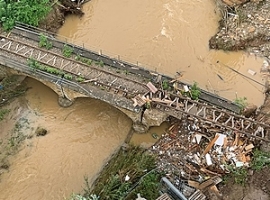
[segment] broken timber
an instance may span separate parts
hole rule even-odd
[[[187,117],[194,122],[194,125],[198,126],[198,129],[207,130],[215,129],[216,127],[215,133],[219,131],[220,132],[232,131],[238,133],[242,136],[244,135],[250,138],[259,140],[270,141],[265,137],[269,130],[270,130],[270,126],[264,123],[258,122],[253,119],[244,117],[231,112],[208,105],[200,101],[195,101],[188,98],[175,95],[171,94],[164,95],[162,91],[159,91],[154,94],[150,92],[145,96],[150,98],[152,102],[152,107],[160,110],[176,118],[181,119],[183,115]]]

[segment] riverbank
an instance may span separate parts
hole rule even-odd
[[[220,20],[220,24],[219,31],[210,39],[209,43],[209,47],[215,49],[220,49],[229,51],[246,50],[250,53],[254,54],[258,56],[262,56],[270,58],[269,55],[270,33],[269,34],[270,19],[269,21],[270,13],[269,15],[270,2],[269,0],[259,1],[249,1],[246,3],[234,6],[229,6],[228,4],[222,3],[222,0],[217,0],[217,3],[221,13],[222,13],[222,19]]]
[[[51,15],[47,21],[42,24],[41,25],[42,28],[45,28],[50,31],[55,32],[58,28],[63,23],[64,17],[63,13],[60,12],[60,7],[57,6],[54,11],[49,15]],[[226,198],[230,199],[233,199],[235,195],[236,197],[240,199],[245,196],[247,196],[247,192],[249,188],[245,188],[241,186],[234,185],[234,181],[232,178],[232,182],[228,182],[227,182],[223,188],[223,190],[221,186],[221,191],[225,197],[228,194],[233,194],[234,196],[230,196]],[[268,172],[265,168],[262,172],[257,175],[251,175],[250,176],[252,179],[250,187],[253,187],[262,188],[262,184],[268,183],[267,182],[268,178],[267,176],[263,176],[263,173]],[[232,50],[241,49],[242,47],[238,45],[241,43],[236,43],[235,47],[232,47],[228,48],[229,43],[225,43],[225,49],[228,50]],[[268,106],[266,106],[266,109],[262,109],[261,111],[262,117],[265,117],[261,120],[266,120],[266,117],[269,115],[263,114],[264,112],[268,113]],[[255,180],[262,180],[260,179],[253,178],[255,177],[266,178],[260,183]],[[269,191],[266,186],[264,189],[267,194]],[[55,18],[53,12],[57,13]],[[242,189],[237,190],[236,187],[240,188]],[[236,193],[241,194],[238,196],[235,194]],[[232,183],[233,187],[232,188],[230,183]],[[223,38],[227,37],[225,34]],[[103,119],[104,115],[100,117]],[[254,172],[250,172],[250,174],[251,174]],[[233,27],[232,25],[232,29],[233,31]],[[254,174],[258,173],[256,172],[254,173]],[[254,192],[258,192],[257,190]],[[79,176],[81,175],[76,174]],[[249,182],[248,180],[245,181]],[[52,21],[55,20],[57,21]],[[221,29],[223,28],[222,26]],[[58,120],[57,123],[59,122]],[[81,178],[83,177],[78,177]]]
[[[57,100],[57,95],[50,89],[41,83],[31,78],[26,78],[25,83],[30,89],[21,98],[17,98],[4,108],[10,110],[3,120],[0,125],[0,133],[3,142],[1,147],[5,148],[4,144],[10,145],[19,138],[17,134],[13,135],[13,139],[9,140],[13,129],[19,126],[20,134],[26,136],[24,141],[16,154],[8,155],[9,168],[1,170],[0,188],[1,192],[0,199],[30,199],[59,199],[68,198],[72,192],[80,192],[84,186],[84,177],[89,177],[90,185],[97,175],[113,153],[117,151],[126,138],[131,126],[131,121],[127,119],[125,115],[105,103],[92,99],[88,99],[80,98],[75,101],[73,106],[66,108],[59,107]],[[39,127],[43,128],[47,130],[47,134],[43,136],[34,133]],[[8,152],[6,147],[1,153]]]

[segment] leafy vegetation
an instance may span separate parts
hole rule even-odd
[[[265,152],[258,149],[255,149],[253,153],[253,157],[250,165],[252,169],[257,171],[262,169],[265,167],[270,166],[270,154],[269,152]],[[239,184],[245,186],[246,183],[248,178],[248,168],[244,167],[236,168],[230,167],[232,166],[227,166],[231,173],[230,175],[223,177],[225,184],[227,183],[230,178],[233,178],[234,182],[234,183]]]
[[[2,89],[0,91],[0,107],[9,102],[14,98],[23,94],[27,91],[28,88],[27,88],[25,84],[19,84],[21,83],[20,78],[17,77],[19,76],[13,75],[12,76],[8,76],[4,78],[1,82]]]
[[[248,176],[247,169],[242,167],[241,168],[237,168],[232,170],[231,169],[232,175],[234,178],[234,182],[237,184],[243,185],[243,187],[246,183],[247,177]]]
[[[162,83],[162,89],[164,90],[168,90],[169,88],[169,84],[167,80],[164,80]]]
[[[82,77],[80,76],[76,78],[77,83],[78,82],[82,82],[86,80]]]
[[[7,114],[11,111],[7,109],[0,109],[0,121],[2,121],[6,115]]]
[[[159,194],[158,191],[160,190],[161,184],[160,185],[161,174],[158,173],[154,171],[145,176],[135,189],[128,195],[126,199],[130,199],[131,200],[136,199],[138,193],[140,193],[142,197],[144,197],[148,199],[154,199],[158,198]]]
[[[26,0],[15,1],[13,0],[0,0],[0,22],[4,30],[10,30],[14,26],[16,21],[22,22],[33,26],[38,26],[39,22],[48,14],[51,8],[50,5],[49,0],[30,0],[32,1]]]
[[[199,88],[197,83],[196,82],[191,86],[190,91],[190,95],[193,100],[198,100],[200,96],[201,93],[200,88]]]
[[[79,56],[81,55],[76,55],[75,58],[75,60],[80,61],[90,66],[92,64],[92,60],[84,57]]]
[[[48,41],[48,37],[43,34],[42,33],[39,37],[39,47],[45,47],[47,49],[51,49],[53,45],[52,46],[52,42]]]
[[[99,66],[103,67],[104,65],[104,63],[101,59],[99,62]]]
[[[66,44],[65,44],[62,50],[62,54],[66,57],[68,58],[71,57],[72,53],[73,53],[74,49]]]
[[[260,170],[264,167],[266,166],[270,166],[270,153],[268,152],[264,152],[260,150],[256,149],[253,154],[253,159],[251,165],[252,169],[256,170]]]
[[[91,194],[95,194],[102,199],[118,200],[125,199],[136,199],[136,194],[139,193],[143,195],[150,195],[146,197],[148,200],[155,199],[158,194],[160,175],[156,172],[154,170],[156,166],[155,163],[155,158],[144,150],[139,147],[129,147],[127,151],[121,150],[113,157],[109,163],[104,169],[98,179],[97,179],[93,189],[89,187],[88,181],[86,181],[86,186],[84,197],[88,198],[91,197]]]
[[[239,106],[242,111],[245,109],[248,104],[247,99],[246,97],[242,97],[244,98],[240,97],[239,98],[237,97],[234,101],[235,104]]]
[[[28,66],[32,68],[33,70],[37,70],[37,69],[47,72],[51,74],[54,74],[60,76],[64,75],[64,78],[69,80],[73,80],[73,76],[70,74],[65,74],[63,71],[56,68],[51,67],[44,65],[40,63],[36,60],[32,58],[29,58],[28,61]],[[79,76],[76,80],[76,81],[81,82],[85,80],[84,78]]]
[[[104,66],[104,62],[101,60],[99,61],[95,61],[94,64],[99,66],[102,67]],[[118,73],[118,72],[117,71],[117,73]],[[119,73],[120,73],[120,72],[119,71]]]

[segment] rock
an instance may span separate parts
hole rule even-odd
[[[58,102],[61,107],[67,108],[65,107],[71,107],[69,106],[73,105],[73,101],[70,100],[61,96],[59,96],[58,101]]]
[[[150,127],[144,124],[139,121],[135,121],[137,122],[133,122],[133,127],[134,131],[141,133],[145,133],[149,128]]]
[[[47,130],[43,128],[39,127],[38,127],[35,132],[35,135],[38,136],[45,136],[47,134]]]
[[[266,59],[265,61],[264,59],[263,64],[261,68],[261,72],[265,73],[268,72],[269,72],[269,63]]]
[[[160,126],[162,122],[163,123],[167,119],[168,115],[165,113],[158,111],[160,110],[152,109],[148,109],[144,112],[143,121],[145,120],[149,126]]]

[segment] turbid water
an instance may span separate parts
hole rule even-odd
[[[84,5],[83,10],[86,14],[81,18],[72,15],[66,19],[65,23],[58,33],[63,36],[62,38],[74,43],[99,52],[134,63],[138,63],[142,66],[177,78],[188,83],[198,82],[199,87],[226,98],[233,100],[237,97],[246,97],[250,103],[261,105],[264,100],[264,87],[247,78],[235,72],[226,66],[230,67],[242,74],[259,82],[264,83],[260,70],[263,60],[253,56],[249,56],[243,52],[228,53],[221,51],[210,51],[208,47],[208,40],[214,35],[217,30],[220,17],[218,13],[217,8],[213,0],[180,0],[172,1],[168,0],[156,1],[152,0],[146,1],[141,0],[135,1],[105,0],[90,0],[92,1]],[[256,73],[254,76],[248,73],[249,68]],[[183,76],[177,77],[177,72],[180,72]]]
[[[253,56],[249,56],[242,52],[230,53],[219,51],[208,51],[208,40],[217,31],[219,17],[213,0],[181,0],[171,1],[167,0],[157,1],[152,0],[146,1],[92,0],[83,7],[85,14],[81,19],[75,16],[68,17],[64,25],[58,32],[72,42],[96,50],[114,57],[119,57],[124,60],[139,64],[149,69],[158,71],[179,79],[188,83],[198,82],[200,87],[214,93],[232,100],[238,97],[247,97],[248,101],[257,105],[261,105],[264,98],[262,94],[263,87],[228,68],[228,66],[257,81],[264,82],[259,72],[262,64],[262,60]],[[0,132],[2,136],[9,132],[13,123],[22,118],[28,119],[27,132],[33,132],[38,125],[48,129],[48,135],[25,140],[25,147],[15,156],[11,158],[10,172],[2,175],[0,185],[0,199],[10,200],[19,199],[62,199],[69,196],[73,192],[79,192],[84,185],[83,177],[86,176],[93,180],[111,154],[123,143],[131,126],[131,121],[123,114],[109,105],[93,99],[77,99],[73,106],[65,109],[58,106],[56,94],[46,87],[33,79],[27,79],[28,86],[33,87],[26,94],[23,107],[19,104],[12,104],[13,115],[9,115],[9,123],[3,122],[0,127]],[[148,145],[156,141],[152,134],[161,135],[166,127],[166,122],[160,128],[153,128],[145,135],[134,134],[131,143]],[[248,68],[256,72],[254,76],[247,73]],[[178,71],[183,77],[176,76]]]
[[[25,94],[26,104],[26,109],[19,109],[23,106],[12,105],[15,113],[9,121],[15,121],[23,118],[28,120],[27,127],[27,132],[35,131],[37,125],[48,129],[48,134],[43,137],[34,137],[25,141],[25,147],[15,156],[11,160],[10,173],[6,173],[1,176],[0,189],[0,199],[10,200],[29,199],[62,199],[69,196],[73,192],[79,192],[83,189],[84,183],[84,176],[89,177],[90,183],[96,175],[102,168],[105,163],[124,141],[131,127],[131,121],[124,114],[107,104],[93,99],[77,99],[74,105],[68,108],[62,108],[57,105],[57,95],[51,90],[42,84],[32,79],[27,79],[27,85],[32,88]],[[0,125],[0,133],[4,133],[2,130],[8,131],[4,123]]]

